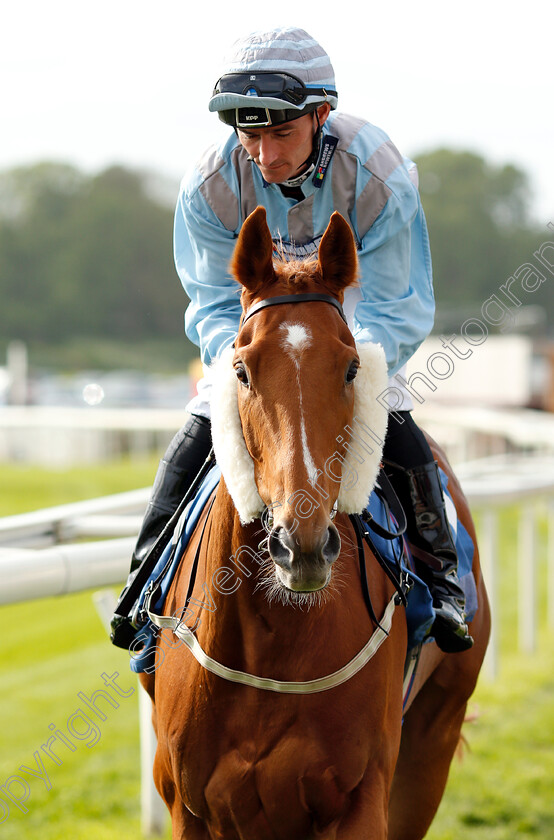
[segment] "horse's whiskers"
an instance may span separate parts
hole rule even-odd
[[[352,558],[357,556],[357,550],[353,543],[345,543],[343,542],[341,546],[341,555],[346,558]]]
[[[343,533],[342,530],[340,535],[341,541],[341,555],[345,557],[351,558],[357,556],[358,551],[357,546],[355,542],[349,533]]]
[[[258,551],[265,552],[269,552],[269,536],[267,533],[266,536],[259,542],[258,547]]]
[[[269,604],[279,604],[286,606],[298,607],[302,610],[321,606],[339,591],[343,583],[340,579],[336,580],[334,572],[329,584],[324,588],[313,592],[296,592],[283,586],[277,577],[273,561],[269,556],[263,560],[258,573],[258,581],[254,591],[264,591]]]
[[[329,597],[340,596],[341,592],[345,587],[347,583],[348,575],[344,573],[344,569],[339,558],[334,565],[331,578],[326,588]]]

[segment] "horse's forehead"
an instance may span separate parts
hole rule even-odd
[[[307,349],[311,346],[313,340],[311,331],[307,325],[301,323],[286,321],[280,325],[281,343],[286,352],[293,355],[301,352]]]
[[[336,360],[339,355],[355,350],[355,345],[351,333],[333,308],[323,304],[315,313],[308,304],[290,307],[284,318],[280,306],[270,307],[255,315],[245,326],[237,338],[236,349],[252,366],[254,359],[271,360],[276,363],[285,356],[296,361],[307,354],[315,355],[324,366],[329,356]]]

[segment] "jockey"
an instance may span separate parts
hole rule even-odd
[[[242,222],[259,205],[265,206],[270,233],[287,255],[302,258],[316,252],[333,210],[339,211],[349,222],[358,247],[360,285],[345,291],[344,308],[355,342],[379,342],[384,348],[390,377],[400,371],[431,330],[434,314],[431,262],[426,224],[418,193],[416,165],[402,156],[382,130],[359,118],[336,112],[337,98],[333,69],[327,53],[302,29],[285,28],[251,34],[235,44],[214,89],[208,108],[234,130],[220,147],[209,149],[182,185],[176,209],[174,239],[176,268],[190,301],[185,318],[186,335],[200,348],[205,375],[187,409],[192,417],[174,438],[161,462],[130,569],[137,570],[210,451],[210,365],[237,336],[241,312],[239,284],[229,275],[229,266]],[[403,389],[403,402],[390,413],[383,457],[407,513],[409,539],[424,562],[436,616],[432,632],[439,647],[448,652],[467,650],[473,643],[464,617],[465,599],[457,575],[457,555],[447,518],[438,468],[425,437],[412,418],[410,393]],[[393,380],[394,394],[399,393],[398,380]]]

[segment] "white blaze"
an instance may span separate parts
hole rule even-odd
[[[299,324],[285,323],[280,326],[282,331],[285,335],[283,341],[284,349],[293,360],[295,367],[299,398],[301,439],[303,458],[310,484],[315,487],[318,472],[309,448],[304,417],[302,394],[300,379],[300,354],[310,346],[312,340],[309,330]]]
[[[303,350],[310,346],[311,342],[311,336],[308,330],[303,326],[299,324],[292,324],[286,323],[281,325],[281,329],[285,334],[284,343],[285,349],[297,364],[296,354],[298,354]]]

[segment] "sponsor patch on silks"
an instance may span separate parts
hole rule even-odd
[[[338,138],[331,135],[328,135],[323,138],[321,151],[319,157],[312,180],[312,182],[316,188],[321,188],[322,185],[336,148],[338,142]]]

